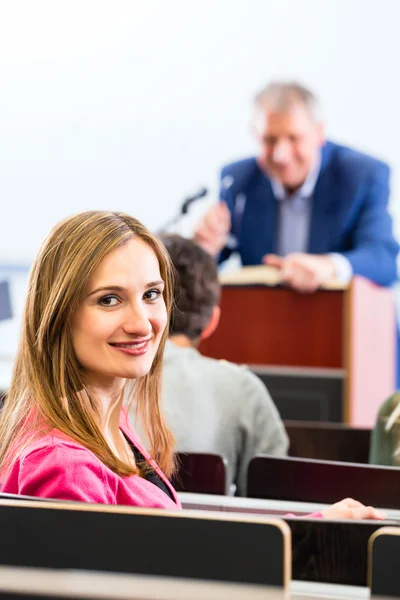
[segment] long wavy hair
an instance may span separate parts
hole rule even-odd
[[[164,298],[169,318],[173,301],[174,289],[173,267],[164,245],[136,219],[125,214],[114,212],[90,211],[78,214],[62,221],[52,230],[42,246],[31,271],[19,347],[14,367],[11,385],[0,418],[0,470],[3,481],[15,459],[31,443],[55,428],[63,432],[91,451],[108,467],[120,476],[136,475],[140,469],[122,461],[113,453],[99,427],[97,401],[85,385],[82,369],[73,350],[71,334],[71,316],[82,300],[88,282],[102,259],[111,251],[137,237],[149,245],[156,254],[165,285]],[[125,385],[124,400],[129,405],[134,397],[136,404],[136,414],[141,421],[150,445],[150,453],[168,477],[172,474],[174,467],[173,448],[174,440],[163,418],[160,405],[162,358],[168,331],[168,325],[164,332],[149,373]]]

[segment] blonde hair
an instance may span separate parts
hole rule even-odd
[[[71,315],[80,303],[89,280],[102,259],[111,251],[137,237],[147,243],[155,253],[159,263],[161,276],[165,283],[164,298],[169,316],[173,300],[173,268],[168,254],[161,242],[150,233],[138,220],[123,213],[91,211],[78,214],[62,221],[52,230],[42,246],[31,271],[20,342],[10,388],[0,418],[0,470],[3,476],[8,473],[13,461],[31,443],[54,428],[60,430],[91,451],[108,467],[122,477],[137,473],[139,469],[120,460],[110,448],[98,425],[96,401],[84,384],[82,370],[73,351],[70,327]],[[150,453],[168,477],[174,470],[173,438],[164,420],[160,407],[162,357],[168,332],[168,325],[164,332],[149,373],[125,388],[129,393],[128,404],[135,394],[137,416],[141,419],[150,444]]]

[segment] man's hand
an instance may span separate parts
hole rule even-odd
[[[334,504],[330,507],[322,512],[323,516],[328,519],[354,519],[361,520],[366,519],[381,520],[386,518],[386,514],[383,512],[376,509],[371,506],[365,506],[359,502],[350,498],[348,498]]]
[[[225,202],[220,202],[211,208],[199,224],[195,231],[194,236],[195,241],[204,249],[212,255],[217,256],[227,243],[231,225],[230,212]]]
[[[281,270],[282,276],[282,281],[298,291],[303,292],[313,292],[320,287],[320,285],[326,282],[334,277],[336,273],[335,265],[330,257],[326,255],[316,255],[301,253],[293,253],[283,258],[276,255],[264,255],[263,262],[268,265],[276,267]]]

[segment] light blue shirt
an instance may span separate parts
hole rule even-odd
[[[313,194],[320,170],[321,162],[321,157],[319,153],[316,163],[311,169],[306,179],[300,188],[294,193],[289,195],[279,180],[271,178],[271,183],[274,196],[278,201],[279,219],[277,243],[277,251],[278,255],[283,256],[296,252],[301,253],[307,253],[311,219]],[[348,259],[341,254],[337,253],[328,254],[333,261],[336,271],[336,275],[341,282],[346,283],[351,279],[352,273],[352,268]]]

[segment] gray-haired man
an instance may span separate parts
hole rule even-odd
[[[335,275],[345,283],[355,274],[362,275],[381,285],[390,285],[396,278],[396,258],[399,247],[392,234],[392,223],[387,208],[389,192],[389,168],[383,162],[349,148],[325,141],[324,129],[317,100],[313,93],[298,83],[277,83],[268,84],[255,98],[254,130],[261,147],[258,156],[230,164],[223,168],[221,175],[221,202],[212,207],[196,230],[194,239],[221,262],[237,249],[245,266],[266,263],[281,268],[284,281],[299,291],[311,292]]]

